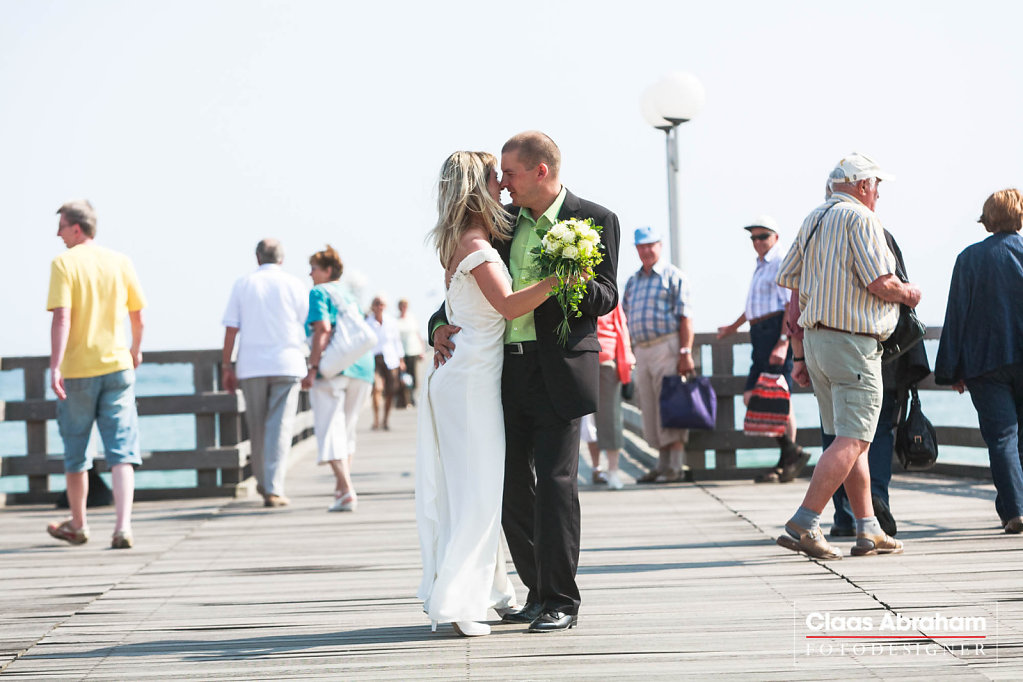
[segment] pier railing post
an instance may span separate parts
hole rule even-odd
[[[49,492],[48,477],[46,470],[46,463],[48,446],[47,427],[47,420],[29,420],[25,421],[27,459],[32,467],[36,470],[45,473],[31,473],[27,475],[30,495],[44,495]],[[46,396],[47,374],[48,368],[40,364],[23,367],[25,400],[44,400]]]
[[[734,344],[711,344],[712,366],[712,376],[732,376],[734,363],[733,352]],[[720,432],[727,432],[735,429],[735,398],[731,395],[718,396],[717,403],[716,430]],[[720,448],[715,450],[715,469],[734,469],[736,465],[736,449]]]

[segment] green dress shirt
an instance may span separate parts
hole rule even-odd
[[[536,233],[536,227],[547,231],[557,222],[566,194],[564,185],[555,200],[539,218],[534,220],[528,208],[520,208],[510,249],[509,270],[512,277],[512,290],[518,291],[539,281],[535,255],[531,253],[533,248],[540,246],[542,240]],[[533,311],[522,316],[506,322],[505,343],[536,341],[536,335]]]

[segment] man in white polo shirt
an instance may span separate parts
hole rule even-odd
[[[235,282],[223,319],[225,334],[223,350],[223,388],[231,393],[240,387],[244,396],[251,449],[251,466],[266,507],[280,507],[288,504],[284,489],[287,456],[290,450],[301,380],[306,374],[306,348],[303,325],[308,311],[308,289],[295,277],[282,271],[283,250],[279,240],[265,239],[257,244],[256,255],[259,268]],[[236,338],[240,335],[237,366],[232,361]]]
[[[756,264],[743,313],[731,324],[718,328],[717,338],[722,339],[734,334],[748,321],[751,347],[751,367],[744,387],[743,402],[748,407],[761,373],[768,372],[783,375],[789,390],[793,387],[792,377],[793,361],[788,338],[783,327],[783,319],[790,292],[776,283],[778,268],[785,253],[780,243],[777,222],[769,216],[762,214],[745,226],[757,255]],[[795,443],[797,427],[791,401],[784,434],[776,439],[780,447],[779,461],[770,471],[762,473],[755,478],[755,482],[792,482],[806,466],[810,454]]]

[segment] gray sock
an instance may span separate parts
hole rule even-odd
[[[808,531],[810,531],[819,526],[820,514],[804,507],[800,506],[790,520],[797,525]],[[798,536],[786,527],[786,531],[794,538],[798,540]]]
[[[869,517],[859,518],[855,519],[857,535],[863,534],[878,535],[882,535],[883,532],[875,515]]]

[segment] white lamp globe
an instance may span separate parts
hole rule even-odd
[[[652,99],[657,114],[671,123],[676,125],[694,118],[699,114],[705,104],[705,91],[701,83],[693,74],[685,72],[675,72],[667,75],[655,84],[648,92],[652,92]]]
[[[663,117],[659,112],[656,100],[655,86],[650,86],[643,94],[640,101],[640,109],[643,116],[647,123],[656,129],[665,130],[670,130],[674,125]]]

